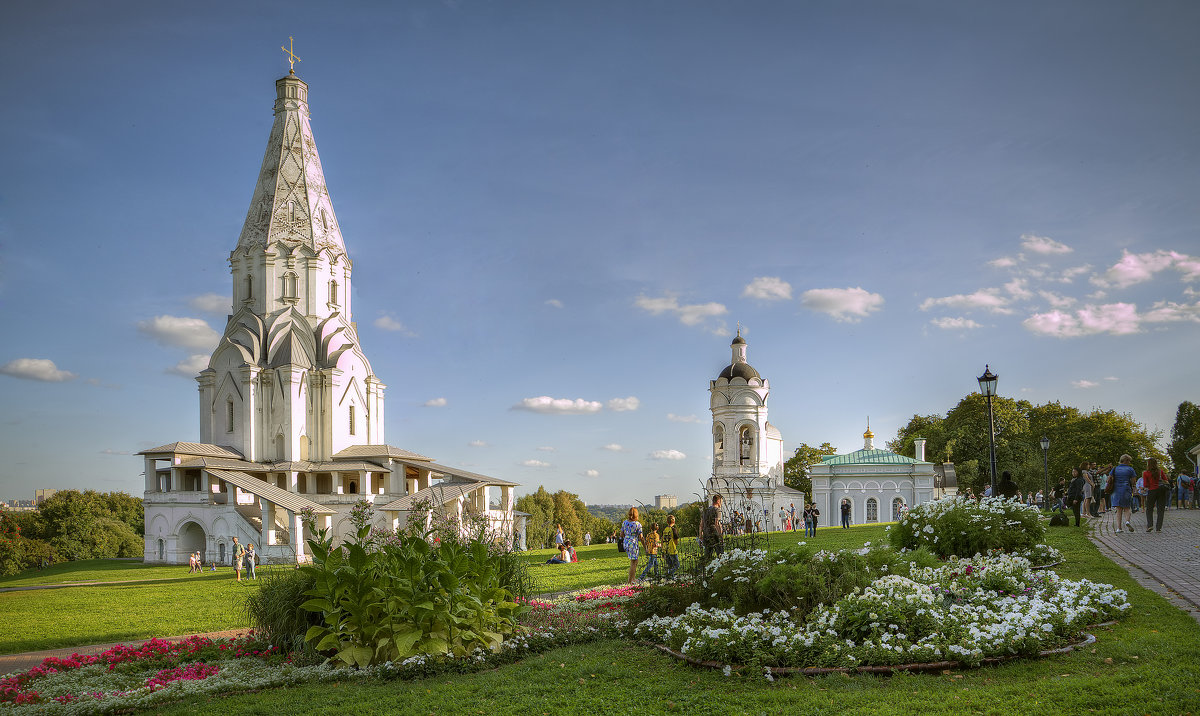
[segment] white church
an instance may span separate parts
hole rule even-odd
[[[713,472],[706,485],[707,498],[716,492],[724,496],[725,519],[729,519],[734,510],[762,524],[764,529],[783,529],[778,514],[794,505],[798,517],[807,501],[815,503],[820,511],[820,526],[840,525],[842,503],[847,504],[851,525],[897,520],[904,509],[951,493],[956,483],[953,464],[935,465],[924,460],[925,439],[916,439],[916,457],[908,457],[875,447],[869,426],[864,435],[864,449],[825,457],[808,471],[812,484],[811,497],[784,485],[784,452],[781,432],[767,420],[770,382],[747,362],[747,345],[739,330],[732,343],[732,361],[709,385],[713,435]]]
[[[308,86],[292,72],[277,81],[273,125],[241,235],[229,259],[232,278],[232,314],[206,369],[199,374],[200,442],[176,442],[140,452],[145,462],[145,562],[187,563],[189,554],[199,551],[206,562],[229,563],[232,537],[254,545],[263,562],[303,562],[309,559],[301,513],[309,511],[339,539],[352,532],[349,511],[360,499],[373,503],[377,527],[393,529],[405,525],[416,505],[428,504],[443,515],[484,519],[497,539],[509,540],[524,527],[514,523],[514,483],[438,464],[430,458],[385,443],[384,385],[375,374],[359,342],[352,315],[351,264],[326,186],[309,119]]]
[[[706,497],[718,492],[724,499],[723,509],[727,520],[736,511],[765,530],[780,529],[779,512],[794,505],[797,516],[804,510],[805,494],[784,485],[783,438],[778,429],[768,421],[767,402],[770,390],[769,382],[747,362],[747,344],[739,332],[731,343],[732,359],[716,379],[709,382],[710,408],[713,418],[713,472],[706,485]]]

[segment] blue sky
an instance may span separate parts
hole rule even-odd
[[[1188,2],[873,2],[169,3],[8,3],[0,13],[0,292],[5,340],[0,348],[0,499],[27,498],[39,487],[141,491],[139,449],[199,437],[194,366],[223,328],[230,286],[226,259],[237,241],[270,128],[274,80],[288,71],[280,45],[294,35],[327,181],[354,267],[355,314],[363,347],[387,385],[387,442],[526,486],[571,489],[590,502],[648,501],[658,493],[691,494],[711,469],[707,383],[727,364],[734,326],[743,325],[751,363],[771,381],[770,413],[789,451],[801,442],[857,449],[868,414],[877,436],[887,440],[915,413],[944,413],[969,391],[988,362],[1005,396],[1122,411],[1169,433],[1178,402],[1197,399],[1195,357],[1200,329],[1199,45],[1194,42],[1200,7]]]

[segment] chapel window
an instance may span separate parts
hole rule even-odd
[[[253,280],[252,276],[247,275],[245,278],[245,300],[250,301],[254,299],[253,290]]]
[[[866,505],[866,522],[878,522],[878,501],[874,498],[868,498]]]
[[[330,281],[329,288],[329,303],[336,305],[338,304],[338,285],[336,281]]]
[[[297,296],[297,275],[293,272],[286,272],[282,279],[282,294],[285,299],[295,299]]]
[[[724,431],[722,426],[717,426],[714,432],[714,462],[717,464],[722,464],[724,457]]]
[[[226,407],[226,432],[232,433],[234,429],[234,404],[232,400],[227,400]]]
[[[752,461],[754,449],[753,440],[753,434],[750,427],[743,427],[740,432],[740,459],[742,464],[748,464]]]
[[[356,430],[355,421],[356,413],[354,405],[350,405],[348,412],[348,419],[349,435],[356,435]]]

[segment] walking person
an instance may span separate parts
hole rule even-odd
[[[723,528],[721,522],[721,509],[723,502],[723,497],[719,494],[713,494],[710,505],[705,508],[701,517],[698,538],[704,549],[705,561],[710,561],[714,555],[723,555]]]
[[[246,556],[248,560],[250,578],[256,581],[256,569],[257,555],[253,543],[249,543],[247,546],[247,551]]]
[[[189,555],[189,575],[197,571],[197,564],[195,552]]]
[[[239,541],[238,537],[234,536],[232,540],[233,546],[233,558],[236,577],[236,581],[241,582],[241,573],[243,569],[243,564],[246,552],[245,548]]]
[[[796,516],[797,518],[796,509],[794,503],[789,503],[789,510],[791,526],[791,529],[794,533],[796,524]]]
[[[554,536],[555,548],[559,547],[565,542],[565,538],[561,524],[556,524],[556,531]]]
[[[1169,479],[1165,472],[1160,468],[1155,458],[1149,458],[1142,479],[1146,497],[1144,506],[1147,523],[1146,532],[1161,532],[1165,509],[1168,499]],[[1155,513],[1157,513],[1157,517],[1155,521]]]
[[[1084,481],[1081,503],[1081,508],[1084,514],[1094,517],[1097,515],[1092,511],[1092,502],[1094,490],[1094,484],[1089,469],[1089,462],[1082,462],[1079,469]]]
[[[658,523],[654,523],[651,528],[651,531],[645,535],[644,542],[648,559],[642,572],[639,578],[643,580],[652,574],[657,577],[657,572],[658,564],[657,555],[661,540]]]
[[[667,527],[663,536],[665,544],[665,553],[667,569],[667,577],[670,578],[674,576],[678,570],[679,566],[679,534],[676,525],[676,519],[674,515],[670,515],[667,519]]]
[[[636,507],[630,507],[627,513],[627,518],[622,522],[621,529],[623,545],[630,562],[628,578],[628,584],[632,584],[635,578],[639,553],[639,546],[644,540],[642,527],[639,521],[639,514]]]
[[[1120,458],[1118,465],[1112,469],[1108,477],[1112,484],[1111,503],[1116,514],[1117,532],[1121,532],[1122,524],[1127,532],[1133,533],[1134,529],[1130,523],[1131,514],[1130,510],[1133,484],[1137,477],[1137,473],[1132,466],[1132,457],[1124,453]]]
[[[840,504],[841,520],[841,525],[843,529],[849,528],[851,515],[851,504],[848,498],[843,498]]]

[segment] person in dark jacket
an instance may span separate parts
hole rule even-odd
[[[1085,476],[1076,468],[1072,468],[1072,481],[1067,491],[1066,501],[1070,506],[1075,518],[1075,526],[1079,528],[1081,519],[1081,510],[1085,488],[1086,480]]]
[[[1000,482],[997,486],[997,492],[998,496],[1007,499],[1013,498],[1019,496],[1019,490],[1012,478],[1010,471],[1003,471]]]

